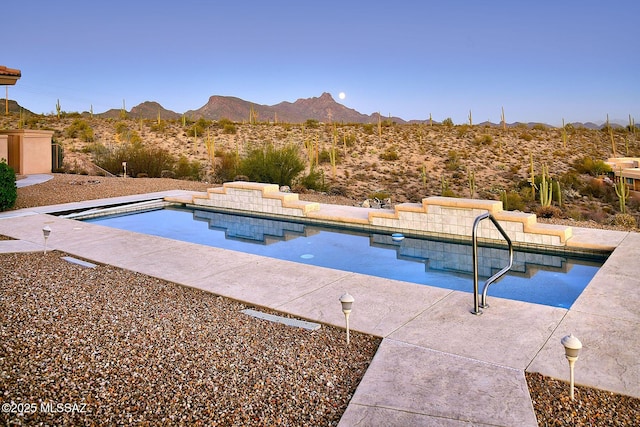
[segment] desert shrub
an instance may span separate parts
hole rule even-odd
[[[347,147],[351,147],[355,145],[356,141],[356,135],[353,133],[349,133],[343,137],[343,142]]]
[[[612,224],[616,226],[623,227],[627,229],[633,229],[637,227],[637,223],[636,219],[633,215],[624,213],[619,213],[621,214],[617,214],[613,217]]]
[[[370,135],[374,134],[374,125],[370,123],[367,123],[362,125],[363,132],[367,135]]]
[[[533,137],[530,133],[526,132],[525,132],[520,135],[520,138],[526,141],[530,141],[534,138]]]
[[[319,121],[315,119],[307,119],[305,122],[305,127],[310,128],[318,128],[319,126]]]
[[[474,139],[474,143],[477,145],[491,145],[493,141],[493,137],[492,136],[488,134],[483,134],[485,135],[478,136]]]
[[[203,118],[200,118],[193,124],[187,132],[187,135],[191,137],[195,137],[202,136],[205,132],[206,129],[211,125],[211,121],[209,121]]]
[[[166,150],[161,148],[148,148],[139,143],[131,144],[125,143],[110,149],[100,144],[95,145],[97,151],[93,152],[95,161],[98,166],[116,175],[122,173],[123,169],[122,163],[127,161],[127,172],[132,176],[137,176],[140,174],[145,174],[150,177],[156,178],[161,176],[163,170],[173,170],[176,162],[175,158]]]
[[[115,132],[118,134],[122,135],[128,132],[129,129],[127,123],[123,122],[117,122],[115,126]]]
[[[594,178],[588,180],[580,187],[579,192],[584,195],[589,196],[596,198],[602,197],[604,193],[604,187],[603,183],[599,180]]]
[[[8,165],[4,159],[0,159],[0,211],[4,211],[13,208],[14,205],[17,198],[17,193],[16,178],[14,169]]]
[[[331,155],[329,150],[325,149],[322,149],[318,154],[318,163],[321,164],[326,163],[330,163],[331,159]]]
[[[85,120],[79,119],[75,119],[65,132],[68,138],[78,138],[85,142],[92,142],[94,139],[94,131]]]
[[[449,117],[447,118],[446,118],[442,121],[442,125],[446,126],[447,127],[453,127],[454,125],[453,120]]]
[[[155,122],[150,126],[150,128],[153,132],[160,133],[164,133],[167,127],[167,122],[164,120],[160,120]]]
[[[394,161],[399,159],[399,155],[394,147],[390,147],[385,150],[385,152],[380,154],[379,157],[380,159],[390,161]]]
[[[541,218],[558,218],[562,216],[562,212],[558,207],[552,206],[540,206],[536,211],[536,215]]]
[[[301,159],[299,152],[298,147],[294,145],[288,145],[282,148],[276,148],[270,143],[265,149],[260,148],[251,150],[246,158],[240,161],[239,173],[248,176],[251,181],[270,183],[276,183],[281,186],[291,186],[293,181],[304,169],[304,163]]]
[[[594,206],[589,209],[585,211],[583,211],[585,220],[588,221],[592,221],[598,223],[604,223],[607,217],[607,213],[601,208],[597,206]]]
[[[568,190],[570,189],[577,190],[581,185],[580,177],[578,175],[575,171],[568,171],[560,176],[558,179],[563,190]]]
[[[325,181],[324,171],[314,169],[308,174],[303,177],[299,180],[299,185],[308,190],[320,191],[322,192],[327,191],[327,185]]]
[[[224,124],[222,132],[224,133],[222,134],[235,134],[237,133],[237,129],[234,123],[227,123],[225,124]]]
[[[592,176],[600,176],[606,173],[611,172],[611,167],[602,160],[596,159],[595,160],[591,157],[582,157],[573,162],[572,167],[579,173],[584,174],[588,174]]]
[[[181,179],[198,180],[200,179],[201,168],[202,170],[201,164],[197,160],[189,161],[185,156],[181,156],[178,160],[175,167],[175,176]]]
[[[340,186],[334,186],[328,189],[328,194],[336,196],[348,197],[348,189],[344,187]]]
[[[455,150],[451,150],[448,152],[448,156],[445,162],[446,168],[446,169],[450,171],[454,171],[458,169],[460,166],[460,158],[459,153]]]
[[[224,151],[220,151],[216,153],[216,156],[220,158],[220,162],[216,162],[215,175],[215,179],[219,182],[225,182],[232,181],[238,174],[239,161],[239,157],[236,152]]]
[[[464,137],[470,128],[471,127],[467,124],[462,124],[464,125],[460,125],[457,129],[457,137],[460,138]]]
[[[508,191],[502,194],[501,200],[503,204],[503,209],[512,211],[514,210],[523,211],[525,207],[524,201],[521,195],[517,192],[512,191]]]
[[[383,190],[378,190],[368,195],[368,199],[375,199],[382,200],[389,199],[391,198],[391,194],[387,191]]]

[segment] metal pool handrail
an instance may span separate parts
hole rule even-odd
[[[474,222],[472,232],[473,250],[472,254],[474,275],[474,310],[470,313],[477,315],[483,314],[480,307],[485,308],[489,307],[486,301],[487,293],[489,285],[505,274],[513,266],[513,249],[511,240],[495,218],[488,212],[478,216]],[[509,264],[493,275],[485,281],[482,293],[482,300],[480,305],[478,298],[478,258],[477,229],[480,222],[486,218],[490,219],[508,243],[509,257]]]

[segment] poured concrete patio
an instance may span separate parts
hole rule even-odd
[[[50,207],[34,208],[0,214],[0,232],[19,241],[0,241],[0,252],[39,251],[43,249],[42,226],[49,225],[52,230],[47,246],[96,263],[105,263],[239,300],[293,314],[302,318],[342,327],[345,321],[337,298],[347,289],[356,299],[350,321],[352,329],[384,337],[382,344],[344,414],[340,425],[441,425],[537,426],[524,374],[525,370],[568,380],[568,367],[560,339],[571,332],[580,338],[584,346],[576,366],[576,383],[640,397],[640,340],[637,333],[640,325],[640,234],[590,229],[574,229],[572,243],[579,245],[610,245],[615,250],[570,310],[490,297],[491,306],[481,317],[469,314],[474,302],[471,294],[294,263],[114,229],[48,215],[53,212],[190,194],[177,191]],[[344,217],[355,214],[354,208],[322,205],[326,214]]]

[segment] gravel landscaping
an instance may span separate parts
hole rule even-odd
[[[344,331],[323,325],[319,330],[311,331],[255,318],[240,312],[246,305],[204,292],[105,265],[87,268],[62,260],[63,253],[55,251],[45,254],[0,254],[0,400],[3,405],[0,417],[2,425],[232,425],[236,426],[259,425],[336,425],[377,349],[381,339],[353,332],[350,346],[346,346]]]

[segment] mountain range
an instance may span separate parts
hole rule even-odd
[[[184,115],[193,120],[203,118],[209,120],[217,120],[225,118],[235,122],[251,121],[266,122],[302,123],[310,119],[322,122],[373,123],[378,121],[378,113],[367,115],[336,102],[330,94],[325,92],[319,97],[299,99],[294,102],[282,102],[275,105],[266,105],[258,104],[235,97],[214,95],[210,97],[207,103],[198,109],[186,111]],[[183,115],[164,108],[157,102],[147,101],[133,107],[129,113],[134,118],[156,119],[159,114],[162,119],[177,119]],[[103,117],[118,117],[121,110],[111,110],[97,115]],[[398,117],[383,117],[398,123],[407,123],[406,121]]]
[[[134,107],[127,113],[129,117],[155,120],[159,117],[165,120],[179,120],[183,115],[192,120],[203,118],[209,120],[219,120],[225,118],[235,122],[267,122],[302,123],[310,119],[320,122],[359,123],[376,123],[380,120],[389,120],[397,124],[414,123],[426,123],[430,120],[414,120],[406,121],[399,117],[388,117],[375,113],[368,115],[347,107],[335,101],[331,94],[325,92],[320,97],[302,98],[292,103],[286,101],[273,105],[266,105],[258,104],[235,97],[214,95],[210,97],[207,103],[200,108],[180,113],[166,109],[158,102],[146,101]],[[105,112],[93,115],[104,118],[120,118],[122,111],[118,109],[111,109]],[[597,129],[605,126],[589,122],[584,123],[576,122],[571,124],[575,127],[582,127],[592,129]],[[28,111],[13,100],[9,100],[9,112]],[[523,124],[519,122],[506,124],[511,127]],[[498,125],[494,123],[484,122],[477,125]],[[529,126],[539,124],[534,122],[524,123]],[[613,127],[622,126],[612,122]],[[5,100],[0,100],[3,105]]]

